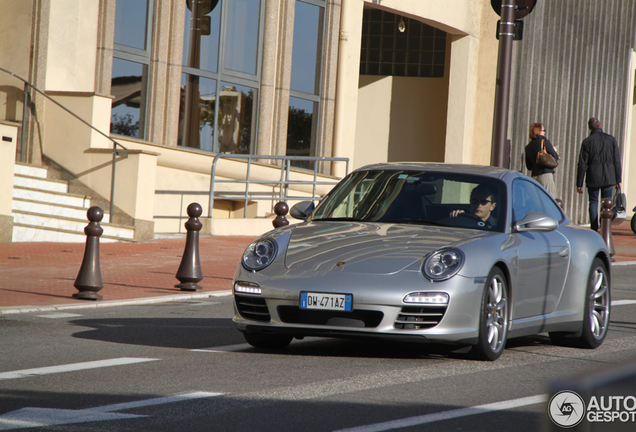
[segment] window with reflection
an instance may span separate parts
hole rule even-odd
[[[258,91],[260,84],[260,68],[262,21],[264,0],[186,0],[184,4],[186,15],[184,26],[184,43],[182,89],[180,112],[180,130],[179,145],[214,152],[222,152],[238,154],[248,154],[253,152],[255,135],[255,122]]]
[[[144,128],[144,118],[142,114],[145,110],[147,74],[147,65],[115,58],[114,57],[113,62],[111,86],[111,93],[113,97],[111,115],[111,133],[138,138],[140,137],[140,133]]]
[[[287,144],[286,155],[291,156],[316,156],[317,126],[321,90],[320,85],[321,80],[324,28],[325,1],[313,0],[296,0],[295,5],[294,37],[292,59],[291,86],[289,108]],[[302,168],[313,169],[313,163],[306,161],[293,161],[292,165]]]
[[[113,98],[111,114],[111,133],[142,139],[145,137],[145,119],[146,113],[148,68],[150,60],[150,50],[152,39],[152,30],[148,24],[152,11],[152,3],[148,0],[117,0],[116,4],[111,91]]]
[[[316,119],[315,115],[319,102],[315,102],[293,97],[291,97],[289,104],[287,147],[286,156],[315,156],[315,149],[314,142]],[[313,164],[307,161],[294,161],[291,165],[304,168],[313,169]]]

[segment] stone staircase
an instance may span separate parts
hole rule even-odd
[[[47,169],[23,164],[15,163],[12,208],[12,213],[14,220],[12,242],[86,242],[86,236],[83,230],[89,222],[87,218],[87,211],[91,206],[91,197],[68,193],[69,186],[67,181],[47,178]],[[134,240],[134,228],[106,223],[110,219],[104,208],[105,213],[100,225],[104,231],[100,238],[100,242],[130,241]]]

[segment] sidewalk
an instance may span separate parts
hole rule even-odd
[[[142,243],[100,243],[100,265],[104,288],[98,292],[104,299],[100,301],[80,300],[70,297],[78,291],[73,285],[80,269],[85,247],[85,243],[22,243],[0,244],[0,315],[32,311],[58,310],[85,307],[104,307],[124,304],[147,303],[177,299],[198,298],[229,293],[232,287],[232,278],[244,250],[254,238],[250,237],[201,237],[199,244],[201,266],[204,278],[199,283],[203,290],[197,292],[185,292],[173,286],[179,282],[175,276],[180,264],[185,245],[185,234],[174,238],[154,240]],[[631,230],[628,222],[612,226],[616,265],[625,262],[636,262],[636,236]]]
[[[85,243],[22,243],[0,244],[0,315],[37,310],[55,310],[82,307],[104,307],[113,305],[169,301],[171,297],[183,299],[211,296],[222,291],[230,292],[232,285],[232,278],[244,250],[254,238],[250,237],[221,237],[201,236],[199,243],[200,260],[204,278],[199,283],[203,290],[197,292],[182,291],[173,285],[180,283],[175,276],[180,265],[185,246],[185,234],[174,238],[154,240],[142,243],[100,243],[100,266],[104,288],[97,293],[103,296],[103,300],[95,301],[71,298],[73,294],[79,292],[73,285],[82,265]]]

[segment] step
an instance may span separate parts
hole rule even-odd
[[[45,215],[56,216],[75,219],[85,219],[88,223],[87,214],[88,208],[63,205],[39,201],[26,200],[14,198],[12,202],[12,211],[21,211],[31,213],[36,213]]]
[[[91,202],[91,197],[87,196],[67,193],[43,191],[43,190],[25,187],[14,187],[13,192],[13,199],[36,201],[62,205],[86,208],[86,209],[90,208]]]
[[[73,243],[86,243],[86,234],[69,231],[56,229],[52,229],[45,227],[36,227],[14,223],[12,239],[13,242],[50,242]],[[109,243],[121,241],[122,239],[102,235],[100,238],[100,243]]]
[[[89,221],[86,218],[82,219],[77,219],[62,217],[51,217],[51,215],[17,211],[13,211],[14,221],[14,226],[18,225],[31,227],[35,229],[45,228],[55,230],[61,230],[67,232],[75,232],[84,237],[81,241],[85,240],[84,228],[88,225]],[[104,231],[102,236],[112,237],[124,240],[134,240],[134,229],[118,225],[113,225],[105,223],[101,223],[100,225]],[[109,216],[105,214],[105,221]],[[36,241],[34,240],[22,240],[25,241]]]
[[[18,163],[16,163],[14,167],[14,174],[25,176],[44,178],[47,178],[47,168],[38,167],[30,165],[26,165]]]
[[[68,183],[64,181],[58,180],[41,178],[29,176],[20,175],[16,174],[14,177],[14,186],[37,189],[54,192],[68,193]]]

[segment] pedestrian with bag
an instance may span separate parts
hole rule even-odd
[[[533,123],[529,129],[530,142],[525,148],[525,157],[526,167],[531,173],[531,177],[539,182],[547,191],[552,197],[556,198],[556,184],[554,178],[555,169],[558,165],[559,155],[549,140],[545,138],[546,131],[542,123]]]
[[[617,141],[612,135],[603,132],[601,122],[596,118],[589,118],[588,125],[591,134],[582,142],[578,160],[576,190],[579,194],[583,193],[582,187],[584,179],[588,191],[589,205],[589,214],[591,229],[598,231],[599,226],[598,219],[599,191],[602,198],[612,198],[613,188],[620,188],[622,171],[621,164],[621,156]]]

